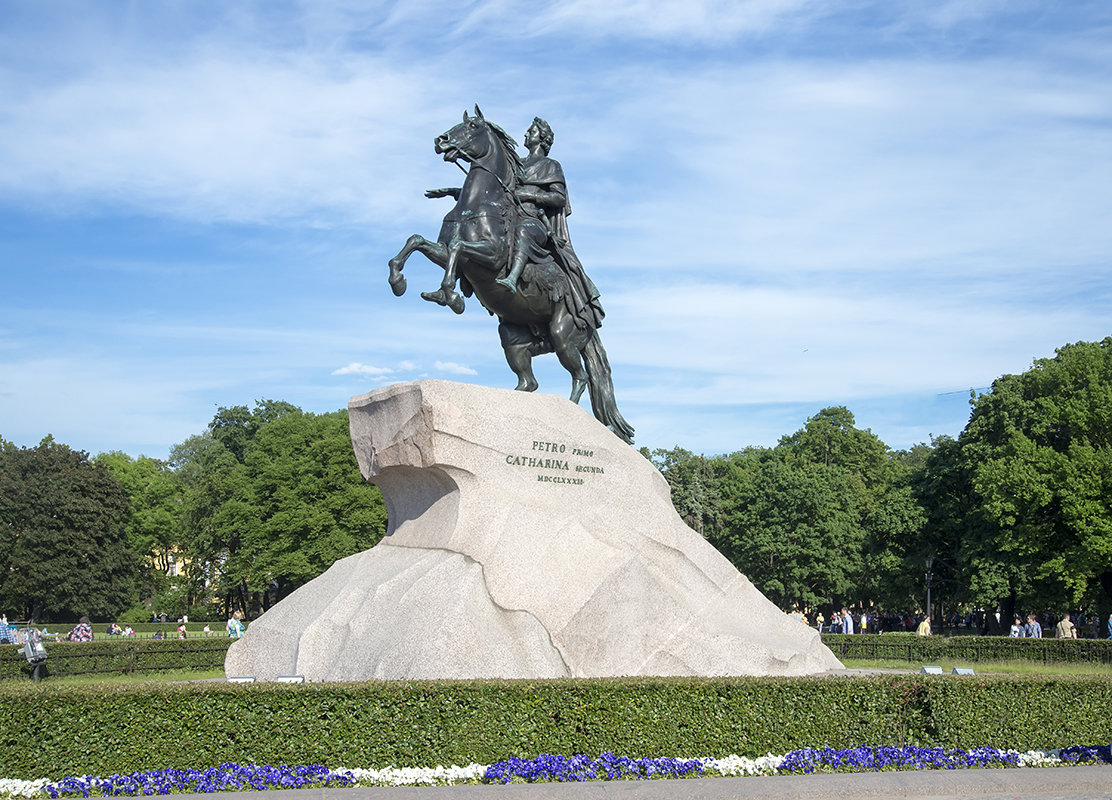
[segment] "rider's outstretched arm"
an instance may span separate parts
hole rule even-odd
[[[460,195],[461,189],[457,187],[451,187],[453,188],[430,189],[424,193],[426,197],[432,199],[450,196],[457,201]]]

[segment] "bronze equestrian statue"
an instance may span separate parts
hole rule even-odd
[[[475,296],[486,309],[499,318],[499,334],[509,366],[518,377],[517,390],[534,391],[538,386],[531,364],[533,356],[554,352],[572,377],[571,401],[577,403],[587,388],[595,417],[626,442],[632,443],[634,430],[617,409],[609,363],[598,332],[603,316],[598,293],[571,246],[565,218],[570,211],[561,165],[547,155],[552,142],[551,128],[538,117],[529,128],[524,141],[530,152],[523,161],[506,131],[485,119],[476,105],[474,117],[464,112],[463,121],[435,139],[435,149],[446,161],[470,163],[461,188],[426,191],[428,197],[452,196],[457,202],[445,217],[437,242],[414,234],[390,262],[389,284],[398,297],[407,290],[402,268],[412,252],[419,252],[445,270],[439,290],[422,294],[423,298],[463,313],[465,297]]]

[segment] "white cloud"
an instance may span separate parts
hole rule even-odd
[[[37,224],[62,216],[105,229],[66,248],[46,234],[31,261],[52,278],[38,285],[28,270],[2,294],[0,423],[37,431],[41,420],[64,419],[72,384],[107,400],[68,419],[126,440],[132,418],[176,432],[201,430],[213,407],[271,396],[328,410],[372,382],[422,370],[512,386],[493,321],[471,299],[463,318],[418,299],[417,291],[435,288],[442,273],[419,255],[411,262],[409,295],[395,299],[385,285],[385,262],[413,232],[434,236],[450,203],[423,199],[422,189],[459,183],[459,173],[432,153],[431,140],[474,102],[516,136],[536,113],[552,121],[573,202],[572,239],[609,312],[603,331],[620,399],[644,418],[633,423],[661,443],[734,432],[739,447],[763,428],[785,433],[799,426],[786,418],[819,401],[927,396],[985,384],[1066,342],[1105,336],[1112,229],[1105,218],[1112,173],[1111,99],[1103,82],[1112,53],[1094,34],[1079,45],[1065,25],[1103,30],[1096,5],[1054,27],[1009,23],[1015,4],[946,2],[930,11],[900,10],[882,2],[576,0],[541,6],[523,1],[303,2],[292,15],[259,3],[137,6],[124,26],[113,11],[90,11],[94,23],[39,4],[50,25],[0,31],[0,199]],[[65,302],[94,283],[66,279],[73,252],[120,262],[134,233],[156,237],[162,225],[186,231],[168,250],[174,262],[132,262],[130,281],[90,291],[86,303]],[[238,237],[244,223],[284,234],[271,253]],[[548,355],[536,367],[544,389],[567,386],[567,373]],[[296,240],[314,226],[348,239],[300,248]]]
[[[478,375],[477,371],[465,365],[454,362],[437,360],[434,364],[434,368],[438,371],[449,374],[456,375]]]
[[[344,367],[330,373],[335,376],[346,375],[360,375],[376,377],[393,374],[397,371],[392,368],[377,367],[363,364],[357,362],[353,362]]]
[[[510,27],[518,36],[533,37],[557,33],[579,37],[608,37],[721,42],[745,35],[766,33],[780,24],[797,21],[798,16],[821,13],[823,4],[802,0],[611,0],[601,3],[590,0],[570,0],[545,6],[523,1],[501,0],[476,4],[459,29],[464,33],[492,26],[507,34]]]

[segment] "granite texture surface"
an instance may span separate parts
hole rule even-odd
[[[593,677],[647,675],[805,675],[842,667],[814,630],[789,618],[758,592],[748,579],[676,515],[666,482],[653,465],[579,407],[555,395],[523,393],[439,380],[426,380],[389,386],[349,401],[352,440],[363,475],[381,488],[389,511],[389,535],[376,547],[342,560],[250,624],[246,635],[228,650],[226,673],[266,678],[298,673],[310,680]]]

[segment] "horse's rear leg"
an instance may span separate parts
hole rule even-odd
[[[550,335],[554,349],[560,362],[569,372],[572,378],[572,386],[569,400],[577,404],[588,385],[588,376],[580,352],[585,342],[585,338],[576,326],[573,318],[559,306],[550,324]]]
[[[508,365],[518,378],[518,384],[514,390],[531,392],[536,390],[539,385],[533,372],[531,363],[534,356],[544,351],[527,327],[501,322],[498,329],[501,343],[503,347]]]

